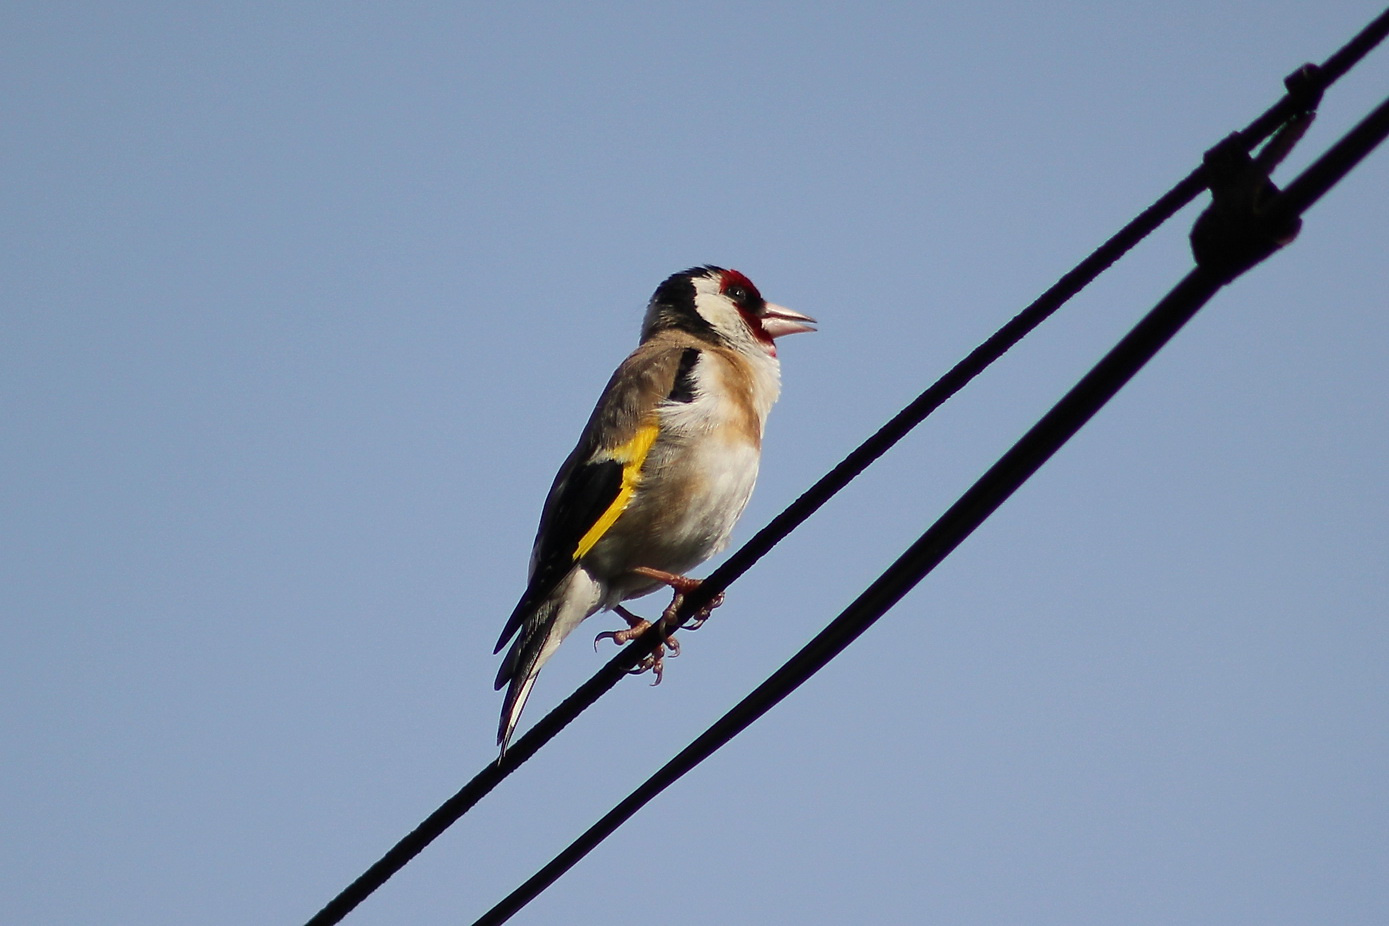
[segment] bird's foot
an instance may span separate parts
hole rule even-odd
[[[641,674],[649,670],[654,674],[653,686],[660,684],[663,678],[664,658],[668,650],[672,659],[680,654],[680,644],[672,633],[636,666],[630,670],[630,674]],[[639,617],[620,605],[612,609],[627,622],[629,629],[599,633],[594,640],[594,647],[596,652],[600,640],[609,639],[619,646],[624,645],[638,637],[652,626],[651,622]]]
[[[672,602],[663,612],[662,619],[665,625],[687,630],[698,630],[708,620],[712,611],[724,602],[725,596],[722,591],[713,597],[709,603],[694,613],[682,624],[676,624],[677,615],[686,595],[703,585],[703,580],[688,577],[648,567],[637,567],[632,571],[672,587],[674,593]]]

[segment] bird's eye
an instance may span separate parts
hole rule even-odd
[[[728,287],[725,291],[725,295],[734,302],[741,305],[745,304],[749,301],[750,297],[747,289],[741,285],[736,284]]]

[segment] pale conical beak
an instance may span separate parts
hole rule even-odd
[[[772,303],[766,303],[764,310],[759,317],[762,328],[770,338],[774,339],[786,335],[804,332],[813,332],[817,330],[813,325],[817,321],[809,316]]]

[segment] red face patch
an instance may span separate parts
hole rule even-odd
[[[728,270],[723,273],[720,288],[721,293],[728,294],[731,289],[742,289],[750,296],[748,308],[753,308],[761,304],[763,300],[756,286],[742,273],[736,270]],[[743,300],[734,299],[741,304]]]
[[[753,335],[774,353],[773,340],[764,329],[759,316],[765,305],[765,301],[756,287],[743,273],[734,270],[723,271],[720,287],[720,292],[732,301]]]

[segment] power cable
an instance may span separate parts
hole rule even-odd
[[[680,613],[687,617],[742,575],[775,545],[954,394],[1040,324],[1126,252],[1197,196],[1206,185],[1204,167],[1196,169],[1115,234],[889,421],[714,570],[701,587],[687,596]],[[306,926],[333,926],[364,900],[622,678],[659,644],[663,635],[654,627],[619,651],[607,664],[513,743],[502,759],[489,764],[306,922]],[[1313,108],[1324,90],[1345,74],[1389,34],[1389,8],[1321,65],[1306,65],[1287,79],[1288,93],[1237,135],[1245,152],[1253,149],[1291,116]]]
[[[732,739],[825,666],[910,591],[1087,423],[1220,289],[1274,252],[1295,234],[1302,214],[1389,135],[1389,102],[1385,101],[1277,196],[1266,202],[1246,196],[1250,179],[1267,179],[1247,156],[1231,158],[1231,146],[1221,143],[1206,158],[1207,166],[1236,165],[1227,185],[1214,189],[1214,206],[1229,218],[1240,207],[1244,222],[1221,224],[1217,237],[1198,242],[1202,225],[1192,234],[1199,264],[899,558],[812,641],[532,877],[476,921],[472,926],[498,926],[531,901],[652,799]]]

